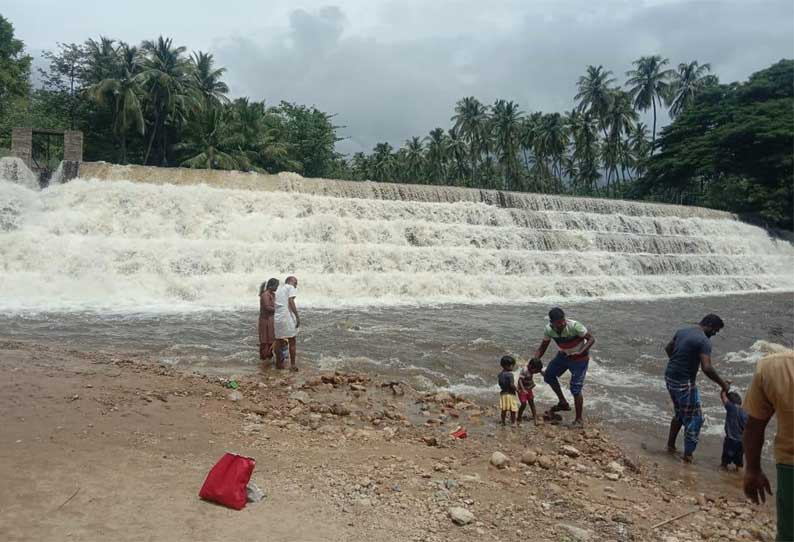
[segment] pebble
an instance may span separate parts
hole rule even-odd
[[[534,465],[538,460],[538,455],[535,451],[527,450],[522,453],[521,459],[521,463],[529,465]]]
[[[586,529],[581,528],[576,526],[564,523],[558,523],[556,526],[563,530],[572,538],[577,542],[588,542],[593,539],[594,533]]]
[[[233,390],[235,391],[230,392],[227,397],[230,401],[234,402],[238,402],[242,400],[243,396],[241,392],[237,390]]]
[[[303,404],[307,404],[310,402],[310,398],[307,392],[303,391],[296,391],[289,395],[289,400],[297,401]]]
[[[565,455],[569,457],[575,458],[580,456],[581,452],[576,448],[572,446],[568,445],[561,446],[561,452]]]
[[[538,460],[538,464],[544,469],[548,470],[553,468],[554,464],[553,460],[550,457],[546,456],[541,456]]]

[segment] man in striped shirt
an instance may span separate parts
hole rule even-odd
[[[558,397],[558,404],[551,408],[551,412],[562,411],[570,411],[570,406],[563,394],[557,378],[567,371],[571,372],[570,390],[574,398],[575,412],[574,424],[582,425],[583,398],[582,390],[589,361],[589,351],[595,341],[593,337],[583,324],[574,320],[566,318],[563,310],[559,308],[553,308],[549,313],[549,324],[546,325],[543,339],[533,358],[540,359],[544,355],[551,340],[556,341],[559,351],[546,368],[544,375],[545,382],[549,384]]]

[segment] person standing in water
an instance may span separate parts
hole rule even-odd
[[[539,360],[543,357],[552,339],[556,342],[559,352],[548,365],[544,374],[544,380],[552,389],[558,397],[558,404],[551,408],[551,412],[564,411],[571,411],[570,406],[563,394],[558,378],[567,371],[571,372],[570,389],[574,399],[575,409],[575,425],[582,425],[583,401],[582,391],[589,362],[589,351],[595,342],[594,338],[584,325],[572,319],[566,319],[564,311],[559,307],[549,310],[549,324],[545,326],[544,337],[539,347],[532,357]]]
[[[271,360],[273,356],[273,344],[275,341],[274,316],[275,310],[275,294],[279,284],[278,279],[272,278],[265,283],[262,283],[259,294],[260,302],[260,310],[258,322],[258,328],[260,360],[265,361]]]
[[[281,348],[286,344],[288,348],[291,371],[297,371],[296,358],[296,336],[301,322],[295,302],[297,292],[298,280],[295,276],[288,276],[284,284],[278,287],[275,296],[275,310],[274,317],[275,335],[277,342],[276,346],[277,368],[283,368],[285,359]]]
[[[727,394],[731,383],[723,380],[712,365],[711,358],[712,348],[710,338],[718,333],[724,326],[722,319],[714,314],[707,314],[697,326],[679,329],[665,348],[669,359],[665,373],[666,385],[672,401],[675,413],[670,423],[667,449],[671,454],[676,451],[676,439],[682,427],[684,428],[684,450],[683,461],[689,463],[697,446],[701,427],[704,421],[696,379],[699,368]]]

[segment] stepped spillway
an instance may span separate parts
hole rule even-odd
[[[299,275],[301,303],[321,307],[418,303],[516,303],[539,300],[622,298],[794,290],[794,248],[757,227],[743,223],[729,213],[693,207],[430,186],[306,179],[293,174],[265,175],[83,163],[79,179],[41,191],[0,179],[0,308],[8,310],[154,310],[225,309],[255,306],[257,286],[270,276]]]

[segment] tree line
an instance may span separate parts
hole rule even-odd
[[[448,128],[436,127],[425,136],[410,137],[398,150],[386,141],[375,145],[371,152],[343,156],[334,149],[340,139],[333,115],[313,107],[286,102],[273,106],[247,98],[230,99],[224,68],[217,66],[211,53],[188,51],[164,36],[135,45],[104,37],[79,44],[59,44],[56,50],[43,53],[48,67],[40,70],[38,87],[30,87],[30,60],[10,23],[0,16],[0,147],[7,146],[11,128],[15,125],[81,129],[84,133],[85,159],[164,166],[275,172],[296,171],[304,176],[446,185],[696,204],[747,213],[766,223],[792,228],[791,196],[794,92],[794,61],[785,60],[755,74],[745,83],[721,84],[709,65],[692,60],[673,67],[668,59],[655,54],[636,59],[620,85],[615,73],[601,66],[588,66],[576,82],[572,108],[565,113],[524,112],[516,102],[502,98],[489,105],[470,95],[455,103]],[[657,116],[664,109],[673,122],[658,131]],[[640,112],[650,114],[649,126],[641,121]]]

